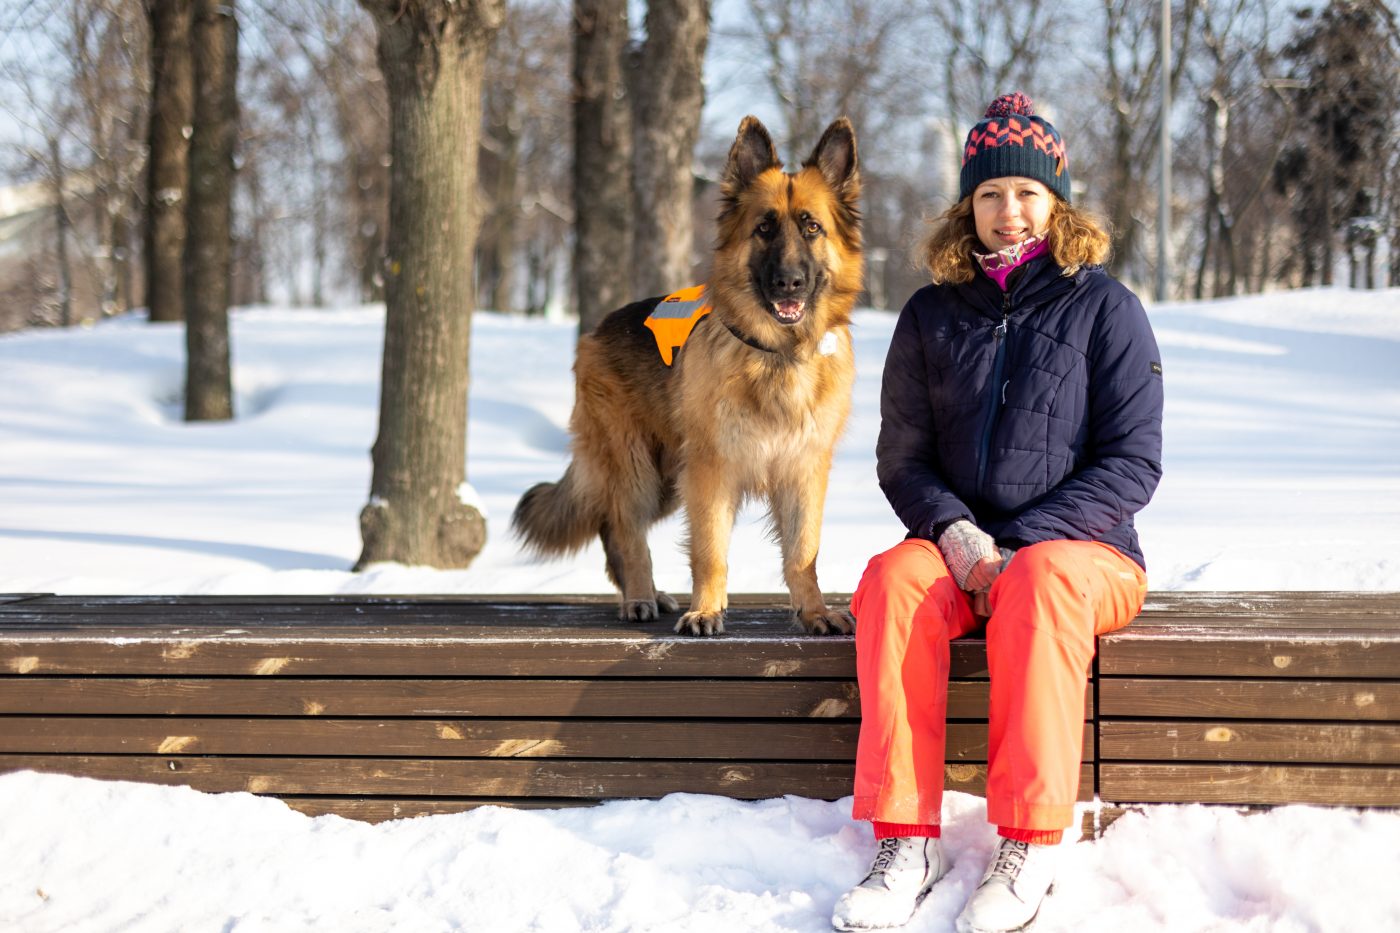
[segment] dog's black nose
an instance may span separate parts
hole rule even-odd
[[[785,295],[792,295],[802,290],[805,284],[805,278],[803,272],[799,269],[777,269],[770,277],[770,289],[774,296]]]

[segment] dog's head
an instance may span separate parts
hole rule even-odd
[[[719,219],[720,240],[712,282],[732,301],[742,303],[743,298],[765,309],[773,322],[782,327],[815,330],[818,337],[834,324],[845,323],[862,281],[862,264],[856,139],[850,121],[843,117],[830,125],[798,173],[785,173],[770,136],[760,120],[745,116],[728,158],[722,185],[723,203]]]

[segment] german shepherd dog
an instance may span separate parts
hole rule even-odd
[[[650,298],[613,312],[577,344],[575,405],[571,416],[572,460],[560,482],[538,484],[523,494],[512,524],[527,546],[547,557],[573,553],[600,536],[609,576],[621,591],[620,619],[646,621],[678,609],[675,600],[655,588],[646,531],[684,502],[693,590],[690,605],[674,630],[706,636],[722,632],[727,605],[727,555],[735,513],[746,498],[764,496],[795,618],[814,634],[848,633],[854,626],[847,612],[826,606],[814,569],[833,449],[848,417],[855,373],[848,324],[863,277],[856,142],[851,123],[843,117],[832,124],[798,172],[785,173],[767,129],[753,116],[743,119],[724,170],[717,248],[703,298],[712,311],[699,318],[671,365],[645,321],[664,299]]]

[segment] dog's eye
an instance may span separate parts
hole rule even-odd
[[[775,226],[773,222],[769,220],[763,220],[758,225],[755,232],[759,235],[765,237],[771,236],[775,230]]]
[[[820,223],[814,220],[808,220],[805,224],[803,230],[805,235],[811,237],[819,235],[823,229]]]

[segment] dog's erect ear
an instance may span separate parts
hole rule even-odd
[[[853,126],[847,117],[841,117],[828,127],[809,158],[803,163],[804,167],[816,167],[834,190],[844,195],[854,193],[858,186],[857,148]]]
[[[737,136],[730,150],[723,180],[725,185],[735,191],[743,189],[764,171],[782,166],[768,131],[756,117],[746,116],[741,122]]]

